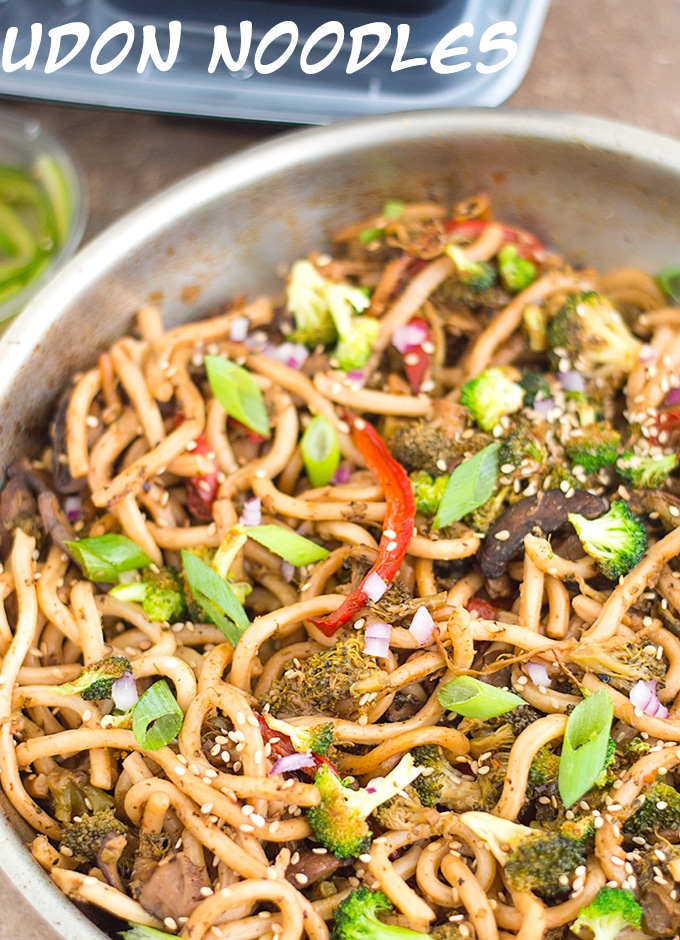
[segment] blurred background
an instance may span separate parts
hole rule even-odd
[[[574,111],[623,121],[680,138],[680,83],[677,76],[677,38],[680,33],[680,0],[648,0],[644,5],[627,0],[552,0],[528,73],[503,107]],[[291,125],[222,119],[209,119],[33,101],[6,95],[0,97],[0,105],[19,115],[35,118],[62,138],[85,170],[89,192],[90,213],[85,236],[87,241],[115,219],[166,186],[199,167],[290,129]]]

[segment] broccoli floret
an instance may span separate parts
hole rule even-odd
[[[409,472],[423,471],[433,477],[439,477],[443,472],[442,467],[449,469],[459,455],[458,450],[453,440],[424,421],[418,421],[399,426],[389,440],[389,446],[393,456]]]
[[[436,940],[467,940],[470,936],[469,928],[463,925],[463,931],[460,924],[449,922],[432,927],[429,933],[430,938]]]
[[[65,695],[80,694],[85,701],[111,698],[112,687],[115,681],[120,678],[127,672],[131,672],[131,665],[128,659],[122,656],[110,656],[83,668],[78,678],[72,682],[62,684],[51,689]]]
[[[631,486],[641,489],[657,489],[664,485],[670,474],[676,469],[678,462],[678,457],[676,453],[665,455],[643,456],[627,451],[616,461],[616,468],[620,477]]]
[[[321,713],[335,717],[357,717],[361,712],[360,698],[367,692],[381,691],[386,681],[386,675],[378,666],[374,658],[364,654],[362,638],[353,633],[338,640],[333,647],[311,655],[298,665],[291,663],[283,676],[272,683],[265,698],[273,715],[284,719]]]
[[[644,527],[623,500],[615,500],[606,513],[594,519],[588,519],[578,513],[571,513],[567,516],[575,529],[585,551],[594,558],[603,574],[611,580],[618,580],[620,576],[625,575],[637,565],[648,546],[647,537]]]
[[[564,444],[566,453],[573,464],[581,466],[586,473],[593,473],[616,462],[618,452],[621,442],[621,435],[614,429],[606,425],[594,424],[587,427],[574,430]]]
[[[594,291],[571,295],[547,325],[547,336],[555,366],[566,358],[572,366],[590,377],[606,378],[614,388],[619,388],[636,365],[641,344],[632,334],[620,315],[611,302]]]
[[[533,409],[536,400],[545,400],[551,398],[551,390],[549,385],[542,373],[529,370],[524,370],[520,379],[519,383],[525,391],[524,398],[524,405]]]
[[[637,929],[641,927],[643,909],[637,902],[633,893],[628,890],[604,886],[598,893],[590,904],[580,909],[578,918],[571,927],[572,931],[582,937],[583,928],[589,929],[593,935],[593,940],[614,940],[625,927],[632,927]]]
[[[377,915],[393,913],[394,908],[391,902],[383,892],[373,891],[361,885],[339,904],[334,913],[334,927],[330,935],[330,940],[413,940],[425,935],[409,929],[383,923]]]
[[[507,500],[511,490],[509,486],[504,486],[497,490],[489,500],[465,516],[464,521],[470,528],[473,532],[486,535],[506,507]]]
[[[370,358],[379,330],[379,322],[376,318],[369,316],[354,315],[349,301],[341,297],[341,302],[331,304],[331,309],[339,338],[333,354],[341,369],[345,371],[358,370],[364,367]]]
[[[437,512],[445,489],[449,479],[448,473],[434,477],[422,470],[410,474],[411,483],[417,511],[433,517]]]
[[[559,770],[560,758],[554,752],[544,745],[538,749],[531,763],[528,780],[529,784],[532,788],[542,787],[550,785],[557,781]]]
[[[532,304],[526,306],[523,315],[523,322],[529,341],[529,347],[532,352],[544,352],[548,349],[547,326],[547,316],[545,311],[542,307]]]
[[[593,786],[599,789],[603,789],[607,787],[612,783],[616,776],[613,769],[616,763],[616,742],[610,737],[607,743],[607,748],[604,762],[601,770],[594,782]]]
[[[312,349],[320,345],[326,347],[332,345],[337,340],[337,331],[327,302],[326,291],[329,282],[321,276],[312,263],[306,260],[299,260],[292,265],[287,287],[287,307],[293,313],[296,327],[290,338],[294,342],[299,342]]]
[[[68,854],[82,865],[95,862],[103,841],[109,833],[127,835],[127,827],[115,815],[113,808],[107,807],[97,812],[76,817],[64,827],[60,844],[60,850],[66,850],[64,854]]]
[[[515,467],[519,467],[528,460],[532,460],[541,465],[547,460],[547,453],[533,426],[524,421],[519,420],[502,442],[501,448],[499,452],[499,465],[502,467],[509,463]]]
[[[448,245],[445,249],[445,253],[453,260],[456,266],[460,282],[473,292],[480,293],[491,287],[495,281],[496,275],[493,265],[485,261],[473,261],[467,258],[464,251],[455,245]]]
[[[411,785],[425,807],[435,807],[440,805],[458,812],[467,810],[478,804],[481,794],[480,787],[476,781],[457,772],[447,759],[442,749],[436,745],[422,745],[414,748],[412,753],[415,764],[424,771]]]
[[[507,244],[500,251],[497,256],[499,274],[504,287],[512,293],[518,293],[524,290],[537,279],[537,270],[535,264],[529,259],[520,256],[515,245]]]
[[[669,664],[664,656],[659,654],[660,647],[651,641],[642,639],[638,642],[621,643],[621,639],[618,637],[598,643],[582,643],[574,650],[573,661],[588,671],[609,677],[610,684],[619,691],[629,693],[637,681],[662,680]]]
[[[573,819],[564,819],[560,822],[559,829],[559,833],[564,837],[581,843],[585,846],[589,846],[594,838],[596,832],[595,823],[595,816],[590,813]]]
[[[407,753],[386,777],[373,779],[368,787],[354,791],[342,781],[327,764],[322,764],[316,771],[314,782],[321,795],[320,805],[308,808],[307,817],[316,838],[323,846],[340,858],[357,857],[369,848],[372,838],[372,832],[365,820],[377,806],[394,796],[415,780],[422,770],[416,767],[411,753]]]
[[[272,730],[280,732],[288,736],[295,750],[300,753],[310,752],[324,756],[333,742],[334,726],[332,722],[307,728],[291,724],[285,721],[277,719],[265,711],[264,717],[267,724]]]
[[[487,813],[471,812],[462,814],[460,818],[477,836],[485,841],[492,853],[503,868],[510,884],[517,891],[533,891],[546,899],[558,898],[569,892],[571,876],[575,868],[585,863],[586,855],[582,843],[556,832],[530,828]]]
[[[140,603],[146,615],[154,622],[178,622],[186,612],[186,602],[182,580],[175,569],[167,567],[154,571],[146,569],[143,580],[116,585],[109,592],[120,599]]]
[[[406,787],[398,794],[380,805],[373,811],[372,815],[376,822],[386,829],[398,830],[411,829],[421,825],[436,826],[440,818],[437,810],[422,803],[418,793],[413,784]],[[418,777],[414,783],[422,778]]]
[[[499,367],[491,367],[462,385],[460,402],[468,409],[476,423],[485,431],[492,431],[502,417],[514,413],[522,408],[524,399],[524,389],[511,377],[514,371]]]
[[[624,831],[629,834],[640,834],[645,835],[653,831],[676,830],[680,824],[680,794],[673,786],[657,780],[643,792],[642,797],[644,801],[640,807],[625,821]]]
[[[90,783],[88,775],[85,771],[71,770],[61,768],[50,772],[46,776],[46,783],[53,802],[53,815],[60,823],[68,823],[75,817],[79,817],[89,812],[98,813],[113,806],[114,800],[108,793]]]

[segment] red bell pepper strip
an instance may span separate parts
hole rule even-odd
[[[425,351],[433,348],[430,324],[424,318],[416,317],[410,320],[408,325],[416,326],[422,330],[423,339],[420,343],[408,344],[402,349],[405,373],[414,394],[418,394],[432,361],[432,351]]]
[[[213,454],[214,471],[189,478],[187,482],[187,507],[196,520],[209,523],[213,519],[212,507],[217,494],[218,486],[218,466]],[[194,453],[206,456],[211,455],[211,449],[205,437],[201,434],[196,439]]]
[[[518,255],[536,261],[541,261],[545,256],[545,248],[533,233],[517,227],[502,225],[503,239],[505,244],[513,243],[517,245]],[[491,222],[478,219],[460,220],[453,219],[444,223],[445,231],[459,236],[463,238],[478,238]]]
[[[365,588],[366,580],[374,573],[389,584],[395,576],[406,554],[413,531],[416,509],[411,484],[405,469],[395,460],[384,441],[373,427],[363,419],[347,414],[346,418],[350,424],[352,440],[362,455],[370,472],[374,475],[382,487],[386,502],[386,511],[383,524],[383,531],[376,561],[359,586],[349,594],[341,606],[328,617],[316,619],[310,621],[329,637],[366,605],[368,598]]]

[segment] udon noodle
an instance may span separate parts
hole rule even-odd
[[[210,318],[166,330],[156,308],[141,309],[131,330],[73,381],[55,416],[50,444],[40,457],[11,465],[2,498],[4,567],[0,576],[0,776],[7,798],[35,832],[32,855],[68,897],[120,919],[193,940],[326,939],[338,905],[361,887],[385,893],[394,909],[384,920],[438,938],[560,938],[605,885],[634,892],[647,936],[671,937],[680,929],[675,879],[680,880],[680,810],[652,787],[680,783],[680,483],[673,472],[680,422],[680,317],[649,275],[628,268],[605,275],[572,268],[528,232],[496,221],[483,195],[456,205],[394,203],[336,234],[331,254],[312,254],[289,278],[287,298],[236,299]],[[321,766],[368,791],[408,756],[443,761],[446,782],[433,800],[418,783],[438,775],[431,767],[368,815],[368,836],[358,853],[332,851],[313,825]],[[579,857],[552,888],[522,881],[475,826],[474,812],[553,834],[581,826]],[[166,679],[182,726],[153,749],[109,693],[84,699],[74,688],[83,669],[115,655],[127,661],[138,695]],[[600,689],[613,704],[610,751],[600,774],[571,806],[564,805],[556,770],[570,713]],[[596,552],[577,537],[566,513],[600,516],[621,500],[630,508],[649,546],[619,573],[606,577]],[[271,434],[258,433],[217,395],[206,374],[205,356],[241,366],[261,395]],[[148,557],[116,585],[87,573],[72,543],[114,534],[126,536]],[[440,703],[441,689],[465,674],[520,696],[522,702],[493,717],[464,717]],[[481,452],[497,454],[491,485],[480,504],[459,484],[466,506],[437,529],[435,516],[448,477]],[[250,623],[233,645],[234,616],[210,605],[181,573],[188,552],[232,585]],[[151,617],[135,587],[166,566],[179,571],[187,605],[166,620]],[[300,441],[313,416],[322,416],[337,438],[341,461],[320,484]],[[318,315],[330,284],[345,307],[328,335],[313,344],[298,323],[302,274]],[[297,564],[246,534],[253,524],[297,535],[327,550],[317,562]],[[590,333],[593,297],[625,333],[628,353]],[[272,722],[271,715],[303,731],[332,729],[330,748],[319,758]],[[571,302],[584,323],[579,354],[556,340],[558,319]],[[360,319],[370,340],[355,362],[342,346]],[[491,390],[479,412],[470,380],[491,375]],[[589,460],[594,429],[608,438],[610,456]],[[628,471],[653,461],[667,470],[642,482]],[[490,418],[505,383],[521,395]],[[101,812],[111,823],[87,839],[81,832]]]

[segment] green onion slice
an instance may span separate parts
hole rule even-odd
[[[151,559],[135,542],[123,535],[111,533],[100,536],[81,539],[77,541],[66,541],[64,544],[80,566],[85,576],[92,581],[110,583],[117,583],[122,572],[146,567],[151,564]]]
[[[204,361],[211,390],[214,396],[229,416],[263,437],[269,438],[271,433],[269,420],[261,390],[249,372],[243,368],[228,360],[217,356],[205,356]]]
[[[655,281],[664,293],[676,304],[680,304],[680,267],[670,267],[662,270],[656,274]]]
[[[486,720],[504,714],[525,703],[524,699],[514,693],[494,686],[467,675],[462,675],[446,683],[438,692],[438,702],[447,709],[465,717],[482,720]]]
[[[145,599],[148,589],[147,585],[141,581],[137,581],[129,583],[119,583],[109,590],[109,594],[123,601],[140,603]]]
[[[129,922],[130,929],[119,932],[119,936],[126,940],[171,940],[171,938],[176,938],[176,934],[170,934],[160,930],[144,925]]]
[[[326,549],[314,542],[296,533],[274,524],[268,525],[248,526],[245,534],[280,557],[298,567],[316,562],[326,557],[330,553]]]
[[[403,213],[405,205],[402,201],[396,200],[388,200],[383,205],[381,214],[385,219],[392,220],[399,218]]]
[[[566,808],[570,807],[586,793],[595,783],[605,764],[612,721],[614,712],[611,698],[603,688],[581,701],[570,714],[567,723],[562,747],[558,779],[558,787],[561,798]]]
[[[184,720],[184,715],[165,680],[159,680],[146,690],[135,705],[132,716],[132,730],[138,743],[146,750],[156,750],[170,743],[180,731]]]
[[[312,418],[301,439],[300,446],[306,473],[309,480],[313,487],[319,487],[324,486],[330,482],[339,466],[341,457],[337,433],[333,424],[324,416],[319,414]]]
[[[497,482],[499,466],[499,452],[502,445],[498,442],[493,442],[478,453],[457,466],[452,473],[441,500],[437,514],[432,524],[433,528],[438,529],[449,525],[485,503],[493,495]]]
[[[250,624],[246,613],[228,584],[217,572],[195,555],[186,550],[182,550],[182,561],[187,581],[197,603],[205,613],[209,621],[219,628],[234,648],[243,634]]]

